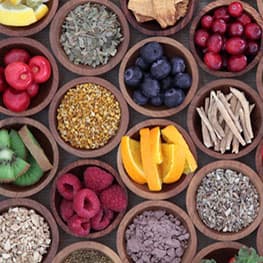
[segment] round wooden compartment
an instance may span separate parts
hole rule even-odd
[[[262,154],[263,144],[263,138],[259,144],[258,144],[255,156],[256,165],[256,169],[260,178],[263,180],[263,162],[262,158],[263,158]]]
[[[132,222],[135,217],[145,211],[150,210],[165,210],[170,213],[178,217],[182,223],[188,230],[190,237],[189,242],[182,259],[182,263],[187,263],[191,262],[196,252],[197,246],[197,238],[195,229],[192,222],[190,218],[181,208],[170,202],[166,201],[145,201],[134,207],[127,212],[120,224],[118,229],[116,238],[118,254],[120,255],[121,261],[127,263],[132,262],[126,252],[125,232],[127,228]]]
[[[0,41],[0,64],[4,66],[3,58],[6,53],[13,48],[21,48],[27,50],[32,57],[36,55],[41,55],[45,57],[49,60],[51,67],[52,73],[50,79],[46,82],[39,85],[39,92],[35,97],[31,99],[30,105],[28,109],[22,112],[14,112],[6,108],[3,103],[2,94],[0,97],[0,113],[12,116],[26,116],[33,115],[43,110],[50,102],[54,96],[59,84],[59,74],[58,67],[56,61],[51,53],[44,45],[37,41],[29,38],[7,38]]]
[[[157,36],[168,36],[172,35],[181,30],[189,23],[192,18],[195,9],[199,1],[193,0],[189,0],[189,3],[187,12],[185,16],[176,22],[176,24],[165,29],[162,29],[158,22],[154,20],[149,22],[141,23],[137,22],[137,21],[132,11],[128,9],[128,4],[129,0],[122,0],[121,2],[120,0],[121,6],[121,7],[126,17],[131,25],[136,29],[142,33],[146,35]]]
[[[249,86],[245,83],[241,81],[233,79],[219,79],[211,82],[202,87],[193,99],[189,107],[187,115],[187,124],[189,131],[191,137],[199,149],[210,156],[214,158],[221,159],[236,159],[246,155],[252,151],[258,144],[261,138],[263,131],[263,105],[256,91]],[[229,87],[233,87],[239,90],[244,92],[246,97],[250,104],[255,104],[255,107],[251,115],[251,121],[254,134],[254,138],[251,144],[248,144],[244,147],[240,145],[240,150],[238,154],[226,153],[222,154],[213,150],[213,149],[208,148],[203,144],[201,126],[201,119],[196,110],[197,107],[204,106],[206,97],[209,97],[210,91],[215,90],[219,90],[225,93],[230,92]]]
[[[15,198],[28,197],[33,195],[39,192],[47,186],[51,181],[54,177],[58,168],[59,160],[59,153],[57,145],[53,137],[49,131],[44,125],[37,121],[32,119],[26,118],[9,118],[0,121],[0,128],[8,129],[12,129],[19,130],[22,126],[27,125],[30,130],[41,146],[49,160],[53,166],[52,169],[44,173],[40,180],[35,184],[31,186],[27,186],[23,187],[17,186],[11,183],[4,183],[0,184],[0,195]]]
[[[119,146],[117,154],[117,164],[118,170],[122,179],[124,183],[134,194],[146,199],[159,200],[164,199],[168,199],[177,195],[183,191],[187,187],[190,182],[192,178],[193,174],[189,174],[187,175],[183,174],[179,181],[172,184],[163,184],[162,190],[158,192],[153,192],[149,190],[147,184],[142,185],[137,183],[133,181],[127,173],[123,165],[121,157],[120,146]],[[197,154],[196,149],[193,142],[191,138],[186,131],[180,126],[174,122],[169,120],[163,119],[150,119],[137,124],[128,131],[126,135],[136,140],[140,140],[139,130],[146,127],[153,128],[159,125],[161,129],[169,125],[174,125],[179,131],[182,134],[195,158],[197,161]]]
[[[49,36],[51,47],[55,55],[61,64],[70,71],[80,75],[93,76],[104,74],[114,68],[121,60],[125,54],[127,50],[129,45],[130,35],[129,26],[124,15],[120,9],[115,4],[110,1],[98,0],[77,0],[75,1],[69,1],[60,8],[56,14],[51,24]],[[89,3],[99,4],[105,6],[110,10],[116,14],[119,20],[123,37],[123,41],[119,45],[117,54],[109,60],[109,62],[105,65],[101,65],[94,68],[87,65],[77,65],[71,62],[69,59],[60,43],[61,28],[66,17],[69,12],[74,9],[78,6]]]
[[[199,80],[199,76],[198,67],[196,63],[194,58],[189,50],[180,43],[173,39],[165,37],[151,37],[143,40],[139,42],[130,49],[125,56],[122,61],[120,66],[119,75],[119,85],[122,93],[124,97],[128,103],[133,109],[142,114],[147,116],[154,117],[164,117],[171,116],[181,111],[190,103],[194,96],[198,87]],[[139,51],[141,47],[148,43],[153,41],[158,42],[162,44],[164,48],[164,53],[170,58],[176,56],[180,56],[185,59],[187,71],[192,77],[192,85],[189,90],[182,104],[177,107],[171,108],[165,107],[167,106],[156,107],[148,105],[141,106],[135,103],[132,98],[132,94],[134,89],[127,87],[124,81],[124,75],[126,68],[127,68],[135,64],[136,59],[139,55]]]
[[[219,78],[232,77],[241,76],[251,70],[259,61],[262,55],[263,44],[262,37],[261,39],[259,51],[250,63],[248,63],[247,67],[243,70],[239,72],[219,71],[209,69],[204,63],[200,52],[196,46],[194,42],[194,36],[196,31],[199,26],[200,21],[202,16],[211,12],[219,7],[227,6],[234,1],[232,0],[216,0],[218,1],[213,1],[208,4],[197,14],[193,20],[190,30],[189,41],[191,50],[199,66],[206,72]],[[245,12],[247,12],[258,24],[263,30],[263,23],[262,19],[257,10],[247,3],[242,1],[238,1],[242,3]]]
[[[263,195],[262,190],[263,186],[262,182],[255,172],[249,167],[241,162],[229,160],[223,160],[210,163],[199,170],[195,175],[189,185],[186,196],[186,204],[188,213],[194,224],[200,232],[206,236],[215,240],[226,241],[232,241],[244,238],[254,231],[259,225],[263,218]],[[243,175],[248,176],[250,180],[255,187],[258,193],[259,197],[259,202],[260,204],[258,214],[254,221],[248,226],[244,228],[238,232],[220,232],[210,228],[204,224],[200,217],[196,208],[196,193],[199,186],[202,180],[208,173],[219,168],[226,169],[231,169],[235,171],[241,172]]]
[[[127,129],[129,121],[129,112],[127,104],[122,95],[117,88],[116,88],[109,82],[103,79],[94,77],[81,77],[70,81],[59,89],[52,101],[49,110],[49,123],[50,129],[56,140],[61,147],[68,152],[74,155],[84,158],[92,158],[100,156],[105,154],[109,152],[119,143],[122,136],[123,136]],[[79,84],[83,84],[86,83],[94,83],[99,85],[107,89],[113,94],[120,105],[121,111],[121,118],[119,128],[116,134],[109,140],[107,144],[102,147],[93,150],[79,149],[72,146],[64,141],[61,137],[57,128],[57,109],[66,92],[70,89],[75,87]]]
[[[8,199],[0,202],[0,214],[7,212],[9,208],[14,207],[24,207],[26,208],[35,210],[37,214],[38,214],[43,217],[48,224],[50,228],[51,242],[51,244],[48,250],[47,254],[43,255],[42,263],[51,263],[56,254],[59,244],[59,233],[57,225],[52,215],[48,209],[40,203],[36,201],[29,199],[23,198],[20,198],[16,199]]]
[[[257,231],[256,242],[257,249],[259,254],[262,256],[263,256],[263,221],[262,221]]]
[[[80,160],[73,162],[69,164],[60,171],[53,182],[50,194],[50,206],[53,214],[59,226],[67,233],[74,236],[81,237],[71,232],[66,224],[61,217],[59,213],[59,205],[62,198],[58,192],[56,188],[57,181],[59,177],[60,177],[66,173],[71,173],[81,178],[86,168],[90,166],[96,166],[110,173],[114,178],[116,183],[118,183],[125,191],[127,196],[128,195],[127,191],[118,174],[115,169],[114,169],[108,164],[104,162],[99,160],[89,159],[83,159],[85,160]],[[125,213],[124,211],[118,214],[114,219],[109,226],[102,230],[101,231],[91,232],[86,238],[90,239],[94,239],[102,237],[110,233],[119,225],[121,220]]]
[[[256,75],[256,83],[258,92],[262,99],[263,101],[263,59],[262,57],[258,65]],[[260,1],[262,2],[262,6],[263,5],[263,1],[261,0]]]

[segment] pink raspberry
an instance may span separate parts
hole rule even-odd
[[[73,203],[73,208],[74,210],[80,217],[89,218],[89,219],[96,215],[99,212],[100,208],[100,202],[95,192],[89,189],[82,189],[74,196]]]
[[[73,202],[65,199],[62,199],[61,203],[60,204],[59,211],[60,209],[60,214],[63,220],[66,221],[71,217],[74,215],[73,204]]]
[[[86,218],[82,218],[77,215],[73,215],[67,222],[69,230],[74,234],[80,236],[84,237],[88,235],[90,233],[90,229],[91,225],[90,224],[90,220]]]
[[[105,189],[111,185],[114,179],[114,178],[111,174],[100,168],[95,166],[91,166],[87,168],[84,173],[84,178],[85,186],[90,189],[96,192],[99,192]]]
[[[113,220],[114,215],[113,211],[109,209],[100,209],[99,213],[92,218],[91,221],[91,228],[95,230],[102,230],[106,228],[111,222],[112,218]]]
[[[113,185],[101,192],[100,197],[101,203],[103,207],[113,210],[115,212],[119,212],[124,211],[127,207],[128,201],[127,194],[123,188],[119,185]]]
[[[77,176],[73,175],[75,174],[68,173],[63,175],[58,178],[56,183],[57,189],[61,196],[65,198],[67,200],[72,200],[74,196],[81,188],[81,183]]]

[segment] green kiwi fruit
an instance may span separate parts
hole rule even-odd
[[[10,148],[10,138],[7,130],[5,129],[0,129],[0,148]]]
[[[16,179],[13,183],[19,186],[30,186],[38,182],[43,175],[44,174],[42,170],[36,161],[32,156],[30,153],[27,160],[30,165],[30,167],[27,171],[26,173]]]
[[[17,131],[16,131],[12,129],[9,133],[10,141],[10,148],[14,151],[17,156],[25,160],[26,160],[28,151],[27,151],[26,147]]]

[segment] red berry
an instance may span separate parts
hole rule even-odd
[[[247,57],[244,55],[240,55],[236,56],[231,56],[228,60],[228,70],[232,72],[239,72],[245,69],[247,65]]]
[[[246,50],[246,54],[250,55],[254,55],[253,56],[257,54],[259,50],[259,46],[257,42],[253,41],[249,41],[251,42],[248,42]]]
[[[229,38],[226,42],[225,48],[228,53],[232,55],[237,55],[241,54],[245,51],[246,45],[246,41],[243,39],[239,37],[231,37],[233,38]]]
[[[239,17],[237,18],[237,22],[238,21],[243,25],[245,26],[246,25],[250,23],[251,23],[251,18],[248,14],[244,13]]]
[[[62,199],[61,204],[60,202],[60,206],[59,208],[60,214],[63,220],[66,221],[71,217],[74,215],[73,204],[73,202],[65,199]]]
[[[99,231],[106,228],[110,224],[112,219],[113,219],[114,215],[113,211],[112,211],[109,209],[105,209],[101,208],[99,212],[91,219],[91,226],[93,230],[95,230]]]
[[[207,52],[204,57],[204,62],[207,66],[209,68],[213,70],[219,70],[222,66],[222,58],[218,53],[208,52]]]
[[[227,27],[226,22],[222,19],[217,19],[213,21],[212,26],[212,30],[214,33],[218,33],[223,34],[226,32]]]
[[[221,8],[217,8],[214,13],[214,19],[222,19],[227,22],[230,18],[230,15],[228,14],[227,7],[219,7]]]
[[[206,47],[207,41],[209,37],[209,36],[208,32],[202,29],[200,29],[196,31],[195,35],[194,40],[197,45],[201,47]]]
[[[253,40],[257,40],[261,38],[262,31],[259,25],[255,23],[250,23],[245,26],[245,34],[248,39]]]
[[[213,17],[209,15],[206,15],[202,17],[201,20],[201,26],[205,29],[209,29],[211,26],[213,21]]]
[[[221,35],[217,33],[218,34],[214,34],[210,36],[207,42],[207,50],[211,52],[217,53],[221,51],[223,44],[223,39]]]
[[[243,11],[243,7],[241,3],[239,2],[232,2],[228,7],[228,13],[233,17],[240,17],[242,15]]]
[[[39,86],[38,84],[34,82],[35,83],[32,83],[29,87],[28,86],[26,91],[31,98],[36,96],[37,95],[39,90]]]
[[[4,57],[4,61],[5,65],[7,65],[14,62],[19,62],[28,63],[30,58],[30,56],[28,52],[24,49],[17,48],[13,48],[6,53]]]
[[[79,217],[78,215],[74,215],[70,218],[69,218],[67,223],[68,225],[69,230],[75,235],[83,237],[87,237],[90,232],[91,225],[90,223],[90,219]]]
[[[240,36],[242,35],[244,31],[244,27],[241,22],[235,22],[231,24],[230,23],[228,30],[228,31],[231,37],[232,36]]]
[[[2,67],[0,67],[0,92],[3,92],[8,86],[5,79],[4,72],[4,68]]]

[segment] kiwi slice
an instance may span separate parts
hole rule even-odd
[[[30,153],[27,160],[30,165],[30,167],[27,171],[26,173],[16,179],[13,183],[19,186],[30,186],[38,182],[43,175],[44,173],[36,161],[32,156]]]
[[[17,178],[23,174],[28,170],[30,166],[27,162],[20,158],[16,156],[16,154],[11,150],[7,148],[2,148],[4,149],[0,149],[0,182],[6,182],[6,183],[14,181]]]
[[[10,148],[10,138],[7,130],[5,129],[0,129],[0,148]]]
[[[17,131],[16,131],[12,129],[9,133],[10,141],[10,148],[14,151],[17,156],[25,160],[26,160],[27,156],[27,150],[24,143],[23,142]]]

